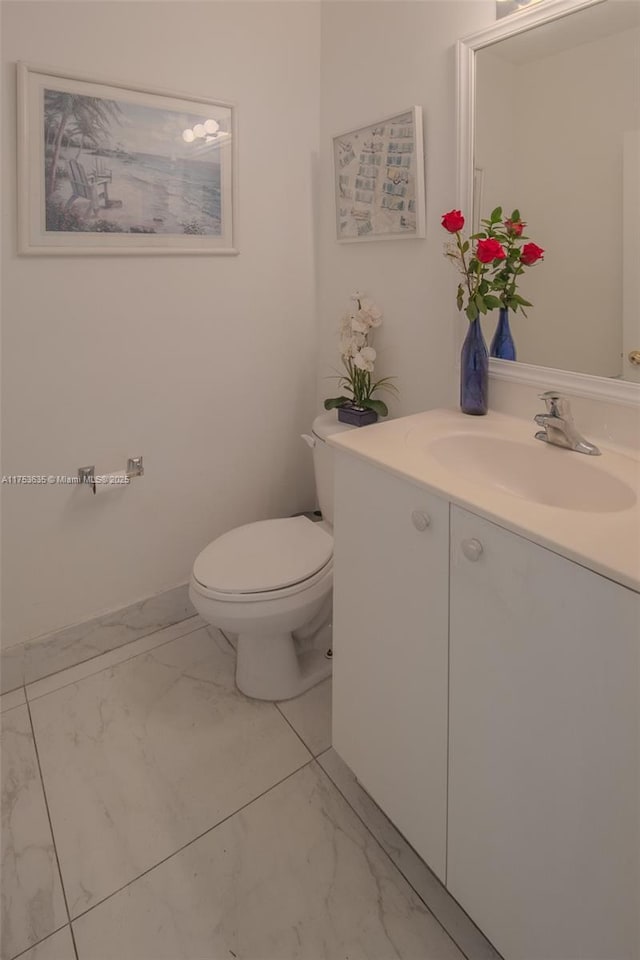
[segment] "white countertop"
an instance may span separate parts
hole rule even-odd
[[[468,416],[456,410],[433,410],[333,435],[328,442],[403,478],[413,481],[448,500],[587,567],[633,590],[640,592],[640,458],[637,451],[600,446],[602,457],[588,456],[538,441],[533,437],[538,427],[532,422],[490,411],[485,417]],[[574,473],[581,468],[579,463],[568,464],[564,458],[577,458],[588,463],[588,469],[601,470],[621,481],[634,491],[633,504],[622,509],[602,512],[550,506],[501,488],[484,477],[482,470],[454,468],[444,464],[430,449],[431,442],[458,434],[506,439],[530,447],[532,455],[547,457],[548,468],[561,484],[564,465]]]

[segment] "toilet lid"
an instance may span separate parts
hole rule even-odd
[[[252,593],[278,590],[306,580],[328,563],[333,553],[333,538],[318,524],[302,516],[289,518],[254,522],[234,529],[216,539],[203,550],[195,561],[193,570],[194,578],[206,588],[224,593]]]

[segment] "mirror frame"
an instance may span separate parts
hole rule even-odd
[[[581,10],[608,1],[604,0],[543,0],[533,6],[499,20],[487,28],[459,40],[457,46],[458,127],[457,135],[458,203],[462,211],[473,211],[473,189],[476,79],[475,60],[476,52],[497,42]],[[640,383],[491,358],[489,362],[490,378],[515,382],[547,390],[550,386],[576,396],[580,396],[632,406],[640,406]]]

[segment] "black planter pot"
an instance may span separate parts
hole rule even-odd
[[[359,427],[371,424],[378,420],[378,415],[375,411],[364,408],[360,408],[350,405],[346,405],[342,407],[338,407],[338,419],[340,422]]]

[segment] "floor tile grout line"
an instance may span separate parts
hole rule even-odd
[[[426,869],[433,875],[435,883],[443,887],[443,891],[446,896],[450,897],[466,920],[478,935],[483,938],[490,949],[495,955],[496,960],[504,960],[497,950],[457,900],[452,895],[431,869],[410,844],[397,829],[384,812],[375,802],[374,798],[370,798],[372,802],[390,824],[399,834],[402,839],[419,860],[423,863]],[[458,943],[442,921],[441,921],[432,908],[413,885],[410,880],[399,866],[394,861],[390,854],[385,850],[385,852],[391,861],[401,874],[409,885],[426,906],[460,951],[467,960],[472,960],[465,951]],[[371,829],[367,827],[380,845],[382,845]],[[346,801],[351,806],[350,801],[345,797]],[[342,792],[337,784],[335,785],[337,789]],[[332,779],[327,771],[324,772]]]
[[[75,956],[75,960],[79,960],[73,929],[71,925],[71,919],[67,895],[58,852],[49,805],[39,752],[29,701],[27,700],[26,705],[36,758],[40,780],[51,837],[54,852],[60,881],[62,894]]]
[[[316,758],[311,749],[304,740],[302,736],[286,716],[281,709],[278,702],[273,701],[274,705],[276,709],[280,715],[288,725],[301,742],[305,748],[309,753],[312,759],[316,759]]]
[[[42,680],[48,679],[66,671],[90,662],[100,657],[125,647],[140,640],[146,639],[157,633],[170,629],[197,617],[197,613],[176,621],[158,629],[142,635],[132,640],[128,640],[124,643],[107,650],[99,652],[76,663],[30,681],[23,680],[17,687],[2,692],[1,696],[14,692],[22,687],[26,690],[27,687]]]
[[[46,675],[24,683],[25,693],[27,688],[42,681],[47,680],[67,671],[77,668],[120,650],[124,650],[131,645],[150,638],[157,634],[176,627],[198,617],[198,613],[191,616],[167,625],[151,632],[140,636],[112,648],[97,653],[92,656]],[[204,624],[199,627],[193,627],[173,639],[177,639],[201,628]],[[133,659],[137,654],[134,655],[125,659]]]
[[[314,758],[325,774],[332,782],[348,804],[374,838],[382,848],[387,856],[409,885],[453,941],[456,946],[467,960],[471,960],[454,938],[426,901],[386,850],[376,835],[351,803],[336,781],[331,777],[330,773],[323,768],[319,761],[322,756],[334,748],[330,747]],[[441,885],[446,895],[451,898],[469,923],[488,944],[498,960],[502,960],[501,956],[482,931],[459,903],[442,883],[405,838],[400,834],[403,840],[416,856],[434,876],[435,882]],[[398,833],[397,829],[380,807],[370,798],[372,802]]]
[[[200,614],[194,614],[190,616],[152,632],[148,634],[144,634],[123,644],[101,652],[62,669],[27,682],[24,678],[19,685],[10,689],[4,691],[0,694],[0,698],[16,692],[22,689],[26,700],[29,699],[27,695],[27,688],[35,684],[76,668],[121,649],[128,647],[129,645],[148,638],[154,636],[155,633],[159,633],[185,623],[196,618]],[[173,639],[179,639],[207,626],[204,622],[199,626],[193,627]],[[133,659],[141,654],[134,654],[118,662],[125,662],[128,660]],[[86,676],[90,676],[102,671],[99,669]],[[48,694],[42,694],[38,697],[31,698],[33,700],[38,699]],[[160,646],[172,641],[164,641]],[[72,684],[66,684],[62,686],[67,686]]]
[[[14,690],[5,692],[5,693],[0,695],[0,697],[4,697],[10,693],[14,693],[19,690],[23,690],[24,701],[15,705],[4,710],[0,710],[0,716],[6,713],[8,713],[14,710],[18,707],[24,706],[27,700],[26,692],[26,688],[23,683],[21,686],[14,689]]]
[[[257,801],[313,763],[315,758],[311,757],[304,763],[226,816],[151,866],[129,881],[107,895],[99,901],[69,920],[73,930],[73,924],[136,882],[188,848]]]
[[[349,800],[338,784],[322,766],[319,761],[318,756],[314,760],[320,769],[340,794],[391,863],[400,874],[438,924],[444,931],[454,944],[466,960],[472,960],[455,939],[454,937],[429,904],[411,882],[400,867],[394,860],[373,831]],[[323,751],[324,754],[329,751]]]
[[[316,756],[313,751],[293,724],[284,713],[281,708],[278,701],[271,701],[280,715],[289,726],[311,756],[314,760]],[[231,642],[228,636],[221,629],[220,632],[235,654],[237,653],[236,649]]]
[[[66,683],[49,691],[30,698],[27,693],[27,688],[34,684],[42,681],[50,677],[44,677],[25,685],[25,697],[27,701],[33,703],[51,694],[80,682],[96,675],[104,670],[109,669],[109,666],[103,666],[77,680]],[[110,666],[115,667],[149,653],[151,653],[172,642],[182,639],[204,627],[196,626],[185,633],[167,640],[163,641],[155,646],[118,661]],[[71,670],[82,665],[82,663],[88,663],[97,658],[90,658],[90,659],[74,666],[64,669]],[[101,656],[105,656],[113,651],[105,651]],[[138,640],[146,639],[146,637],[142,637],[129,643],[134,643]],[[50,678],[58,674],[51,674]],[[122,648],[112,648],[115,650]],[[147,637],[154,635],[150,634]],[[61,673],[65,671],[58,671]]]
[[[44,937],[37,941],[18,953],[7,959],[9,960],[19,960],[29,952],[37,947],[66,928],[71,926],[69,921]]]
[[[224,631],[219,628],[213,628],[218,630],[234,653],[237,653],[236,647],[233,644],[229,637]],[[206,624],[206,626],[211,626],[210,624]]]
[[[306,742],[293,724],[284,713],[280,707],[279,701],[272,701],[278,712],[293,731],[314,760],[316,756],[311,748]],[[216,628],[223,637],[230,648],[236,655],[237,653],[236,648],[223,630]]]
[[[25,685],[24,681],[12,689],[3,691],[0,695],[0,699],[13,693],[17,693],[20,689],[25,690]]]

